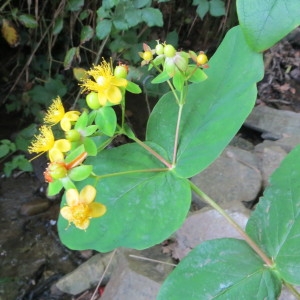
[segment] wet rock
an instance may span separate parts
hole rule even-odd
[[[295,136],[299,135],[300,121],[300,114],[294,112],[274,109],[270,107],[264,106],[256,106],[251,113],[247,119],[245,125],[249,126],[253,129],[265,134],[272,134],[280,138],[286,136]]]
[[[175,233],[174,237],[176,242],[171,250],[173,257],[180,260],[190,252],[191,250],[204,241],[219,238],[227,237],[238,238],[242,238],[238,231],[230,225],[226,219],[215,210],[210,208],[204,208],[191,214],[186,220],[181,228]],[[250,211],[245,208],[240,202],[236,203],[232,203],[234,208],[225,211],[244,229],[248,220]]]
[[[20,211],[21,215],[28,216],[32,216],[41,213],[45,211],[50,207],[50,203],[48,199],[40,198],[36,198],[36,199],[29,201],[21,205]]]
[[[193,177],[192,181],[210,197],[216,201],[220,205],[227,207],[230,202],[238,201],[249,202],[255,200],[261,189],[261,175],[258,166],[258,161],[255,155],[251,152],[230,146],[229,145],[217,160],[212,163],[209,167],[199,174]],[[194,202],[198,200],[194,198]]]
[[[161,253],[161,246],[156,246],[143,251],[129,250],[122,249],[121,252],[119,249],[116,257],[117,263],[117,267],[114,271],[101,299],[106,300],[155,300],[159,290],[160,286],[166,277],[172,270],[172,266],[164,264],[166,261],[170,263],[170,258],[167,256]],[[163,262],[141,260],[129,256],[134,254],[157,260]]]

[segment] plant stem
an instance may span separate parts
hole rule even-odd
[[[129,137],[132,139],[138,144],[145,149],[154,156],[165,165],[168,169],[172,169],[173,167],[173,165],[166,161],[163,157],[150,147],[146,144],[140,140],[136,137]]]
[[[273,264],[272,260],[268,257],[266,255],[259,247],[246,233],[222,208],[214,201],[193,183],[190,180],[190,185],[193,191],[197,194],[207,203],[216,210],[234,227],[242,236],[248,244],[261,258],[266,264],[268,266],[272,268]]]
[[[176,162],[177,150],[178,145],[179,133],[181,118],[182,114],[183,104],[179,104],[179,107],[177,121],[175,135],[174,145],[173,156],[172,165],[174,166]]]
[[[291,292],[291,293],[295,295],[297,299],[300,299],[300,293],[296,290],[294,286],[288,283],[284,282],[283,283]]]

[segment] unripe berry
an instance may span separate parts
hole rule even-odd
[[[128,72],[128,67],[125,65],[119,65],[115,67],[114,72],[114,76],[116,76],[118,78],[122,78],[126,79]]]
[[[155,48],[156,54],[159,55],[163,54],[164,52],[164,46],[161,44],[157,44]]]
[[[87,104],[91,109],[96,110],[100,108],[101,106],[101,105],[98,98],[98,94],[95,92],[91,92],[86,96],[86,100]]]
[[[198,65],[203,65],[207,63],[208,61],[208,59],[206,55],[202,52],[201,54],[201,51],[199,55],[198,55],[196,60]]]
[[[164,48],[164,53],[166,57],[170,57],[170,58],[175,56],[176,52],[176,50],[172,45],[168,44],[169,45],[165,45]]]
[[[54,179],[58,179],[63,178],[67,176],[67,170],[64,164],[65,163],[56,163],[54,162],[50,164],[47,169],[47,173]]]
[[[71,142],[79,141],[81,137],[81,135],[77,130],[73,129],[71,130],[70,130],[66,132],[65,131],[65,135],[66,139],[70,141]]]

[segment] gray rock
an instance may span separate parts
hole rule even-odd
[[[174,237],[176,242],[172,250],[173,257],[180,260],[190,252],[196,246],[204,241],[223,237],[242,238],[239,232],[231,225],[228,222],[220,213],[213,209],[209,208],[203,208],[201,210],[191,214],[186,220],[182,227],[176,232]],[[235,209],[225,210],[229,215],[233,219],[239,224],[242,229],[244,229],[249,218],[249,211],[239,203],[234,203],[236,204],[231,206],[236,208]]]
[[[92,287],[96,286],[106,267],[108,263],[110,258],[110,254],[102,254],[98,253],[80,266],[72,272],[59,279],[57,283],[56,282],[56,287],[61,291],[69,294],[76,295]],[[105,276],[104,275],[103,284],[107,283],[112,271],[115,266],[115,262],[113,262],[111,266]]]
[[[228,146],[218,159],[214,162],[205,170],[192,178],[192,181],[212,199],[222,206],[227,207],[230,202],[239,201],[246,201],[244,202],[253,201],[257,196],[261,189],[261,175],[258,166],[258,161],[255,155],[251,152],[234,147]],[[197,199],[194,194],[194,201],[197,201]]]
[[[256,106],[251,113],[247,119],[245,125],[250,127],[253,129],[266,134],[266,133],[281,137],[288,136],[299,135],[300,121],[300,114],[294,112],[274,109],[270,107],[266,106]]]
[[[135,253],[138,255],[142,255],[148,258],[153,258],[157,260],[170,262],[169,256],[162,254],[160,245],[143,251],[129,250],[118,250],[116,257],[117,263],[117,268],[114,270],[110,280],[106,287],[103,295],[100,299],[107,300],[155,300],[162,282],[171,271],[172,267],[163,263],[142,260],[138,260],[129,256]]]
[[[273,172],[279,167],[281,162],[285,157],[287,153],[282,147],[278,146],[275,142],[266,141],[261,144],[257,145],[255,149],[255,152],[260,161],[259,166],[262,176],[263,187],[266,187],[269,183],[269,179]]]

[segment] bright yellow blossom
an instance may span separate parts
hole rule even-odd
[[[52,126],[60,122],[60,124],[61,128],[65,131],[69,131],[71,128],[71,122],[75,121],[79,118],[80,112],[76,111],[71,111],[67,112],[66,113],[64,108],[60,97],[58,96],[57,98],[53,100],[53,102],[48,109],[44,118],[44,122],[48,125]]]
[[[83,230],[87,229],[90,223],[90,219],[100,217],[106,213],[106,208],[104,204],[94,202],[96,195],[96,190],[92,185],[87,185],[79,192],[75,189],[70,189],[66,191],[66,198],[67,206],[62,207],[60,212],[63,218],[65,218],[69,223],[73,223],[78,228]]]
[[[55,140],[53,133],[50,127],[44,125],[40,127],[40,132],[39,134],[34,136],[35,140],[32,141],[30,146],[28,148],[28,152],[31,153],[44,153],[48,151],[49,153],[49,157],[51,162],[56,161],[63,161],[64,157],[63,152],[68,152],[71,148],[71,143],[67,140],[65,139]]]
[[[119,78],[113,75],[113,71],[112,62],[108,63],[103,59],[100,65],[94,66],[91,70],[87,71],[87,74],[93,77],[94,80],[88,79],[84,79],[82,85],[83,91],[90,91],[98,93],[98,98],[99,102],[102,106],[106,105],[107,101],[114,105],[120,103],[122,99],[122,93],[120,87],[127,87],[127,80],[123,78]]]

